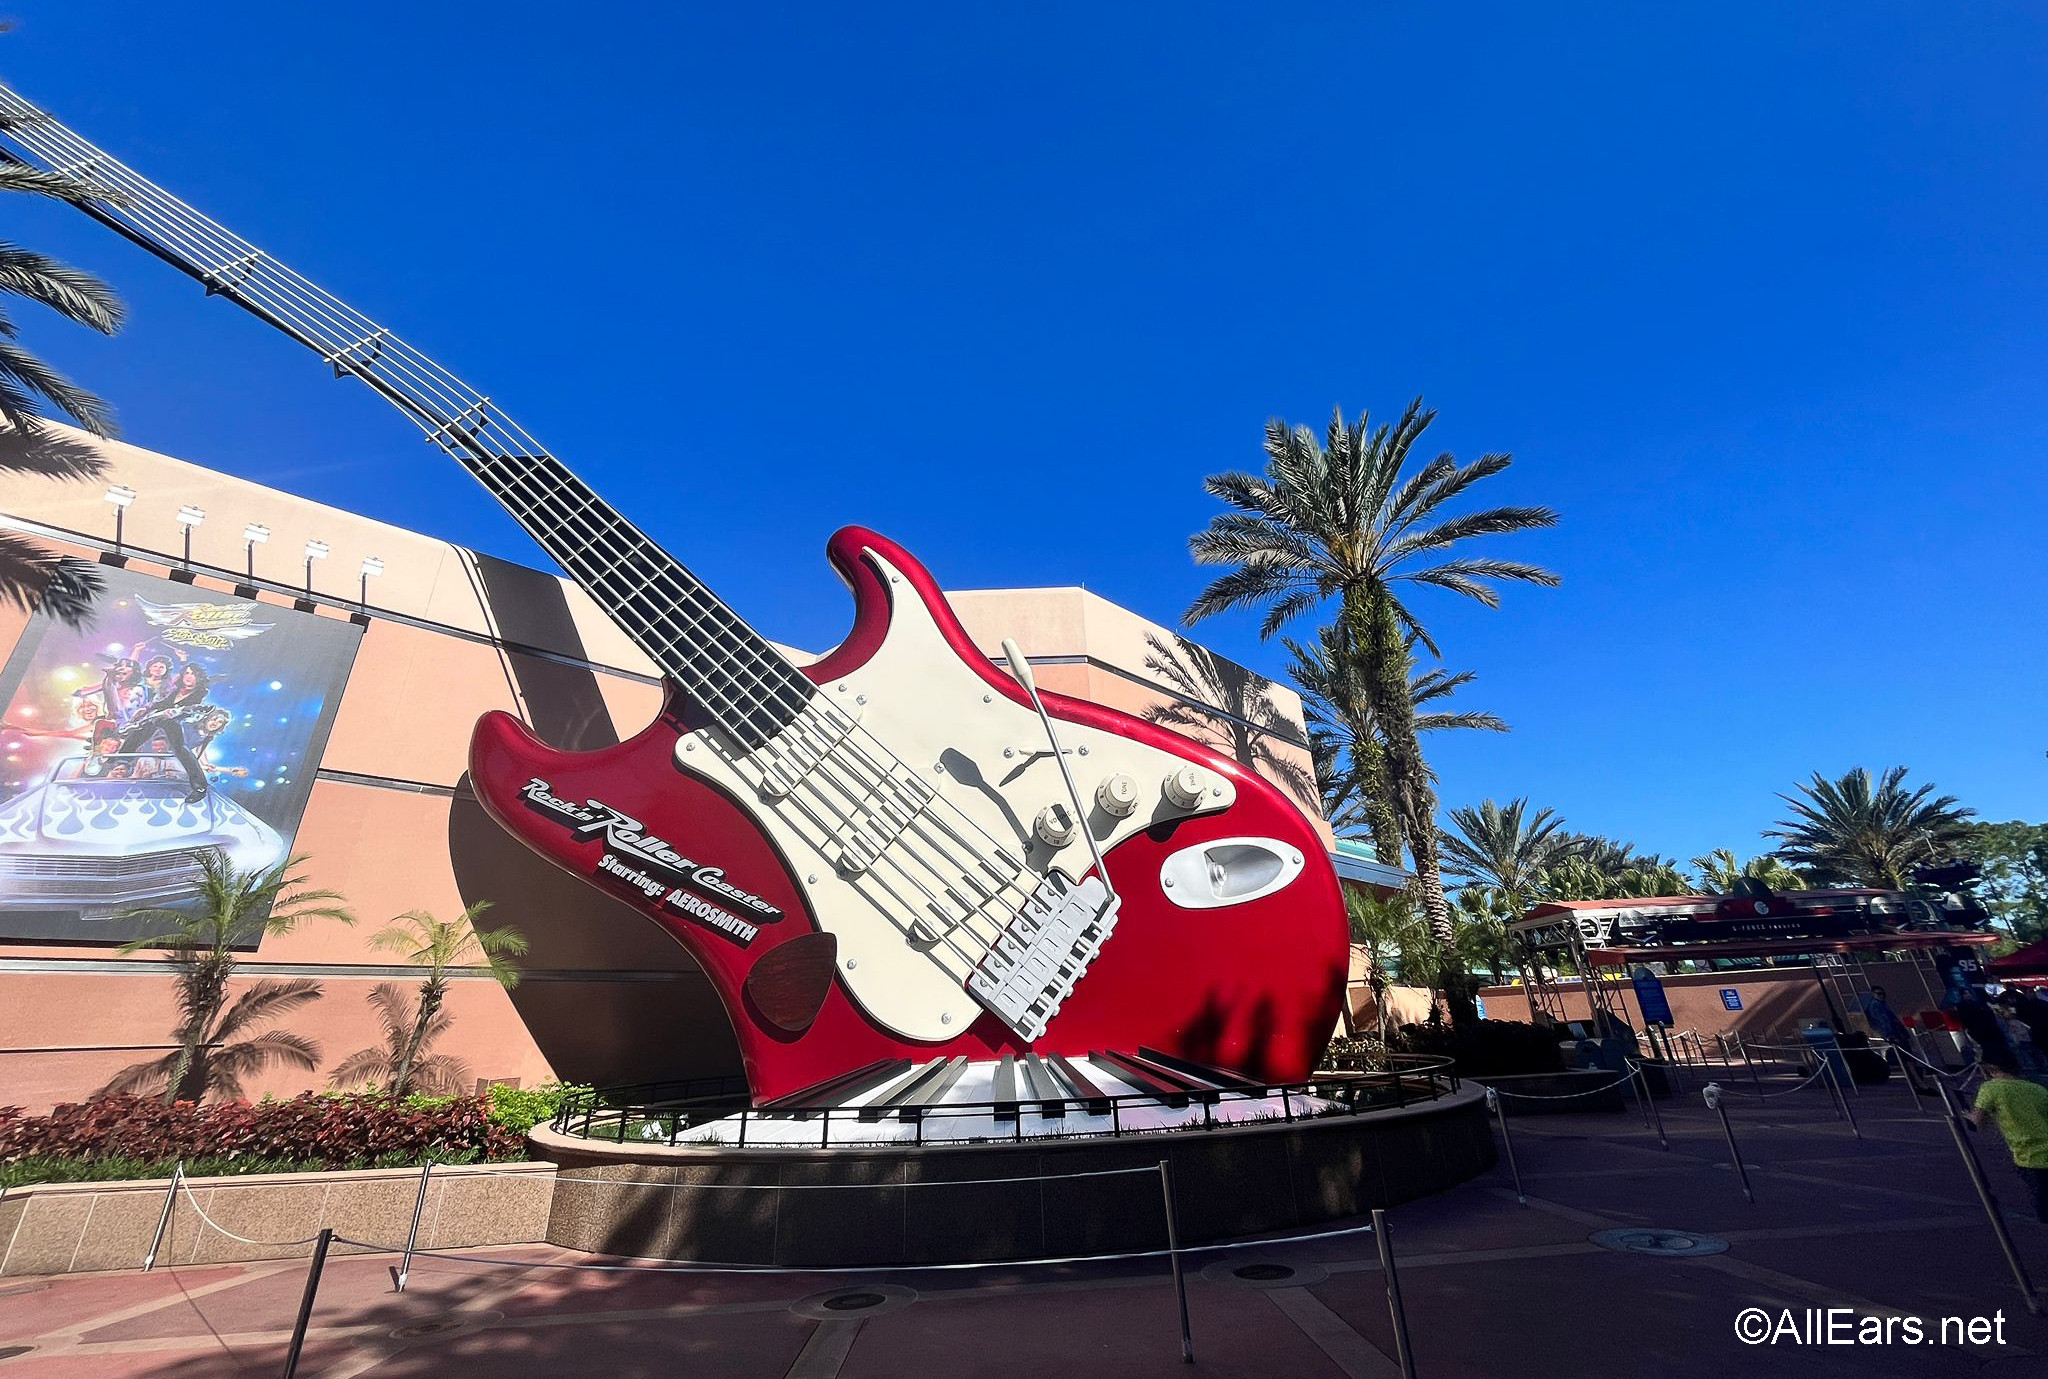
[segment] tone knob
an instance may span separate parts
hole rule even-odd
[[[1035,819],[1034,830],[1038,838],[1049,847],[1058,848],[1064,846],[1074,838],[1075,826],[1071,813],[1064,805],[1052,804],[1041,809]]]
[[[1135,811],[1138,801],[1138,788],[1134,779],[1127,774],[1115,773],[1102,780],[1095,793],[1096,804],[1108,815],[1119,818],[1126,817]]]
[[[1205,792],[1204,775],[1195,767],[1186,765],[1167,776],[1162,785],[1164,797],[1176,808],[1186,810],[1194,809],[1201,803]]]

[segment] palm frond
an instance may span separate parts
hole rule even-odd
[[[110,408],[101,399],[81,388],[32,353],[11,342],[0,340],[0,377],[10,385],[0,392],[0,414],[11,427],[24,428],[34,424],[38,415],[33,405],[28,405],[26,394],[36,394],[52,403],[88,431],[101,436],[112,436],[116,430]]]
[[[92,1093],[92,1099],[132,1095],[145,1096],[163,1092],[177,1064],[180,1054],[175,1050],[156,1059],[132,1064],[115,1073],[109,1080]]]
[[[119,330],[125,316],[125,307],[113,290],[96,276],[21,247],[0,240],[0,290],[41,304],[74,322],[108,336]]]
[[[322,983],[311,979],[261,980],[241,994],[226,1011],[213,1034],[217,1040],[231,1040],[249,1028],[286,1014],[320,998],[323,993]]]

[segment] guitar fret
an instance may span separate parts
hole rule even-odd
[[[550,457],[502,454],[471,464],[472,471],[655,661],[735,737],[753,746],[773,735],[813,693],[813,687],[702,585]]]

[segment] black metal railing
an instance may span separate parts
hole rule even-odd
[[[598,1089],[566,1096],[550,1125],[556,1133],[592,1140],[675,1146],[689,1130],[714,1122],[729,1122],[733,1137],[692,1137],[690,1144],[750,1145],[766,1148],[807,1148],[846,1144],[1019,1142],[1215,1130],[1280,1119],[1288,1122],[1363,1114],[1435,1100],[1461,1084],[1451,1057],[1396,1054],[1387,1068],[1319,1074],[1305,1081],[1168,1093],[1136,1092],[910,1106],[852,1104],[769,1110],[754,1107],[739,1079],[705,1079]],[[833,1129],[892,1120],[913,1126],[910,1138],[833,1137]],[[797,1139],[781,1132],[762,1140],[761,1126],[815,1122],[816,1135]],[[1184,1114],[1173,1123],[1130,1123],[1130,1113],[1138,1109]],[[1227,1102],[1278,1102],[1270,1110],[1249,1114],[1217,1114]],[[1045,1116],[1040,1108],[1054,1102],[1092,1124],[1049,1127],[1066,1116]],[[959,1123],[970,1118],[989,1125],[981,1133],[964,1134]],[[1316,1106],[1297,1107],[1297,1098],[1314,1098]],[[1034,1133],[1025,1133],[1027,1119],[1038,1123]]]

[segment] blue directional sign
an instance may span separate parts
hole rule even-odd
[[[1734,988],[1722,988],[1719,993],[1725,1009],[1730,1012],[1743,1009],[1741,996],[1739,990]]]
[[[1631,979],[1646,1024],[1672,1026],[1675,1022],[1668,999],[1660,979],[1645,966],[1639,965],[1632,970]]]

